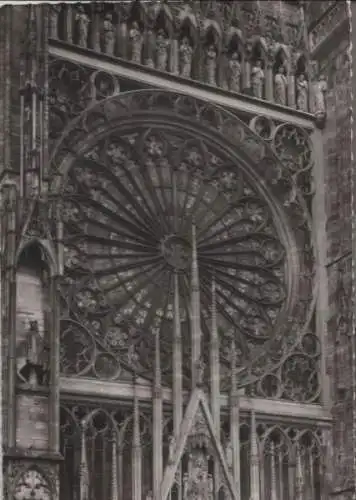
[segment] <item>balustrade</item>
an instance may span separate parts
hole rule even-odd
[[[112,11],[96,5],[55,5],[51,8],[50,21],[50,39],[58,40],[113,57],[124,59],[136,64],[189,79],[200,81],[210,86],[219,87],[234,93],[242,93],[281,105],[298,109],[304,112],[316,112],[314,104],[315,98],[310,96],[314,87],[318,90],[321,86],[311,81],[306,51],[296,50],[293,46],[278,42],[266,36],[251,36],[247,38],[240,28],[238,20],[233,21],[227,30],[223,29],[224,21],[218,22],[209,18],[204,18],[187,5],[171,8],[166,4],[159,6],[153,2],[147,6],[138,4],[119,4],[112,6]],[[320,97],[324,98],[324,90]]]

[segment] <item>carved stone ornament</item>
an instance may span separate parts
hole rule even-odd
[[[245,92],[259,99],[269,99],[273,92],[273,81],[255,59],[265,59],[266,51],[273,55],[268,62],[269,67],[275,66],[277,49],[282,45],[288,49],[287,62],[291,67],[293,53],[307,54],[305,36],[306,20],[298,3],[284,2],[282,9],[276,0],[270,1],[252,0],[248,2],[184,1],[162,2],[152,0],[144,2],[119,2],[113,12],[105,14],[82,6],[74,7],[75,15],[71,15],[72,6],[63,5],[61,15],[51,9],[51,37],[114,56],[164,72],[168,72],[235,92]],[[291,78],[288,82],[289,92],[294,92],[295,82]],[[252,54],[254,70],[251,76],[251,64],[245,64]],[[339,2],[342,7],[333,9],[338,16],[344,5]],[[254,50],[260,43],[263,53]],[[241,57],[240,62],[236,58],[236,49]],[[240,90],[240,78],[245,84]],[[312,33],[318,38],[315,27]],[[194,59],[194,72],[191,64]],[[293,98],[290,105],[295,106]],[[99,22],[100,15],[104,21]]]
[[[211,104],[189,97],[164,91],[142,91],[118,95],[102,101],[81,115],[73,131],[68,130],[53,156],[50,193],[61,193],[63,205],[65,258],[64,296],[70,317],[62,322],[61,349],[68,354],[62,356],[62,371],[75,375],[85,374],[99,378],[116,379],[122,366],[130,366],[143,376],[151,377],[154,372],[154,331],[159,330],[162,376],[166,381],[172,377],[173,274],[177,273],[183,295],[181,317],[184,385],[190,380],[189,347],[189,288],[191,264],[191,227],[193,215],[197,223],[199,276],[201,283],[201,300],[203,332],[209,331],[211,295],[209,284],[214,269],[216,280],[218,318],[223,379],[230,380],[230,335],[234,335],[239,357],[239,384],[244,385],[260,378],[278,364],[306,330],[314,300],[313,264],[308,249],[310,221],[306,203],[311,192],[309,174],[312,162],[307,136],[284,125],[274,129],[271,141],[274,151],[255,133],[235,116]],[[244,152],[251,167],[243,166],[238,151]],[[304,290],[305,302],[297,301],[299,286]],[[174,118],[169,127],[164,124],[168,112]],[[206,334],[203,342],[210,342]]]
[[[57,489],[57,479],[55,476],[55,470],[46,466],[44,470],[35,466],[27,465],[21,462],[14,462],[11,466],[8,477],[6,479],[5,484],[7,492],[9,498],[16,500],[54,500]]]

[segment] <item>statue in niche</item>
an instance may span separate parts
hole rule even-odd
[[[104,32],[104,50],[106,54],[113,55],[114,53],[115,41],[115,37],[113,25],[112,20],[112,15],[109,11],[105,17],[104,24],[103,22]]]
[[[202,357],[200,357],[196,364],[196,376],[197,386],[201,386],[204,384],[204,380],[205,364]]]
[[[181,42],[179,50],[180,58],[180,76],[187,78],[191,77],[192,60],[193,54],[193,49],[190,44],[188,37],[184,37]]]
[[[227,445],[225,455],[226,453],[226,461],[229,468],[230,469],[232,468],[233,464],[233,450],[231,441],[229,441]]]
[[[325,75],[320,75],[319,80],[315,86],[314,103],[315,108],[314,110],[315,114],[321,115],[325,115],[326,113],[326,100],[327,84],[326,80]]]
[[[296,101],[297,109],[301,110],[302,111],[308,111],[308,88],[309,86],[304,73],[302,73],[298,76],[296,86]]]
[[[143,36],[136,21],[134,21],[130,30],[129,35],[131,42],[132,47],[131,50],[131,61],[138,64],[141,64],[141,57],[143,41]]]
[[[83,6],[79,5],[77,9],[78,11],[75,18],[78,24],[79,38],[78,42],[79,46],[86,48],[87,48],[88,42],[88,33],[90,20],[88,15],[86,13]]]
[[[168,458],[168,462],[171,466],[174,463],[176,446],[176,441],[174,436],[170,436],[169,439],[169,443]]]
[[[232,53],[228,63],[229,71],[228,79],[229,89],[234,92],[240,92],[241,86],[241,75],[242,73],[239,55],[236,51]]]
[[[163,29],[158,31],[156,42],[156,69],[163,71],[167,71],[168,57],[168,50],[171,42],[167,38],[165,33]]]
[[[287,97],[288,79],[285,73],[285,69],[282,64],[278,69],[275,75],[274,80],[274,95],[276,103],[285,106],[287,103]]]
[[[189,455],[188,470],[183,477],[183,498],[186,500],[194,499],[195,500],[213,500],[214,491],[213,490],[213,479],[209,471],[209,456],[203,448],[194,448]]]
[[[30,321],[27,344],[27,356],[25,365],[20,369],[19,374],[22,380],[30,384],[30,386],[35,387],[46,385],[49,383],[49,349],[44,339],[40,334],[37,321]]]
[[[259,58],[255,63],[251,71],[251,83],[253,96],[257,98],[262,99],[263,95],[263,91],[265,76],[264,71],[262,67],[262,62]]]
[[[206,74],[207,82],[209,85],[216,86],[216,79],[217,57],[217,51],[214,45],[209,45],[206,50]]]

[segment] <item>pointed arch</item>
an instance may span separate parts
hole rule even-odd
[[[11,482],[10,487],[14,497],[15,497],[16,488],[23,482],[26,475],[33,473],[38,475],[37,484],[34,478],[29,481],[30,487],[37,490],[37,492],[42,490],[46,497],[52,500],[54,497],[57,488],[54,479],[39,465],[35,463],[31,463],[24,466],[24,468],[20,467],[17,473]]]
[[[199,36],[198,29],[195,17],[191,13],[184,16],[186,17],[182,17],[179,22],[179,38],[183,39],[187,35],[195,48],[197,44]]]
[[[140,27],[142,30],[145,26],[147,21],[147,8],[145,2],[136,1],[132,4],[129,16],[128,23],[130,25],[134,22],[138,22]]]
[[[266,41],[263,37],[259,36],[254,36],[251,41],[252,57],[255,61],[259,59],[261,59],[264,65],[266,65],[267,61],[268,47]]]
[[[279,66],[284,66],[287,71],[290,71],[291,62],[291,58],[289,49],[283,44],[277,44],[274,50],[274,70],[277,71]]]
[[[219,25],[215,20],[207,19],[203,25],[203,38],[206,45],[213,44],[216,48],[219,54],[222,49],[222,34],[221,29]]]
[[[50,275],[51,276],[57,275],[58,271],[57,259],[55,250],[49,240],[45,240],[35,236],[34,236],[29,239],[23,238],[20,242],[16,255],[16,260],[17,266],[20,262],[21,258],[28,249],[38,249],[42,255],[43,261],[47,267]]]
[[[161,28],[171,39],[173,35],[173,17],[170,9],[167,4],[163,4],[156,14],[154,22],[155,31],[159,31]]]
[[[308,58],[307,54],[303,53],[298,53],[300,54],[296,54],[295,61],[295,75],[298,76],[303,73],[304,73],[307,79],[309,79],[308,62]]]
[[[231,26],[227,32],[226,41],[225,45],[228,51],[232,51],[232,47],[234,43],[237,45],[239,54],[242,56],[245,56],[245,43],[243,35],[241,30],[236,27],[232,26]]]

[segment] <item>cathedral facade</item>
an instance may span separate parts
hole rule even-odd
[[[64,3],[4,6],[0,10],[0,128],[1,368],[2,408],[2,498],[9,500],[328,500],[350,500],[355,498],[355,347],[352,333],[351,204],[351,1],[139,1],[108,3]]]

